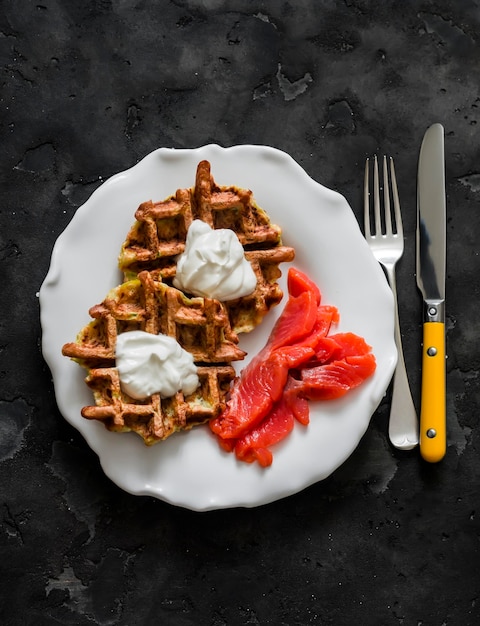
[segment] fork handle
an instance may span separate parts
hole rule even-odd
[[[396,290],[395,272],[393,268],[387,268],[387,274],[394,298],[394,336],[398,354],[397,365],[394,374],[389,424],[389,437],[392,445],[401,450],[410,450],[417,446],[419,441],[419,427],[417,414],[412,397],[405,364],[400,328]]]

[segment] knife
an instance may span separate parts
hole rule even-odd
[[[427,129],[421,146],[418,167],[417,195],[416,270],[418,287],[422,294],[424,303],[423,328],[421,405],[420,420],[420,452],[425,461],[434,463],[439,461],[444,457],[446,450],[446,361],[445,338],[445,290],[446,234],[445,167],[444,154],[444,130],[442,125],[437,123]]]

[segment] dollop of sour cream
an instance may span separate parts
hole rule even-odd
[[[206,223],[201,220],[194,220],[190,226],[187,233],[185,251],[178,257],[176,275],[173,281],[174,286],[183,291],[194,295],[226,301],[233,300],[251,294],[256,286],[257,280],[251,265],[245,257],[244,250],[235,232],[229,229],[213,229]]]
[[[162,334],[156,335],[139,330],[122,333],[118,335],[116,345],[116,366],[119,373],[121,386],[124,392],[134,399],[144,399],[158,392],[162,398],[171,397],[180,390],[186,395],[193,393],[198,386],[199,382],[197,371],[192,355],[181,347],[179,343],[173,338]]]

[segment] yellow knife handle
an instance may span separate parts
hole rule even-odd
[[[432,463],[440,461],[446,453],[446,373],[445,326],[443,322],[425,322],[423,328],[422,382],[420,424],[420,451],[424,460]]]

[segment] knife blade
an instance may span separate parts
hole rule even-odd
[[[444,131],[442,124],[437,123],[429,127],[424,136],[420,151],[418,166],[417,195],[416,270],[417,284],[422,294],[424,303],[423,310],[422,380],[421,391],[420,434],[420,451],[423,458],[432,463],[440,461],[446,453],[446,360],[445,337],[445,278],[446,256],[446,209],[445,186]]]

